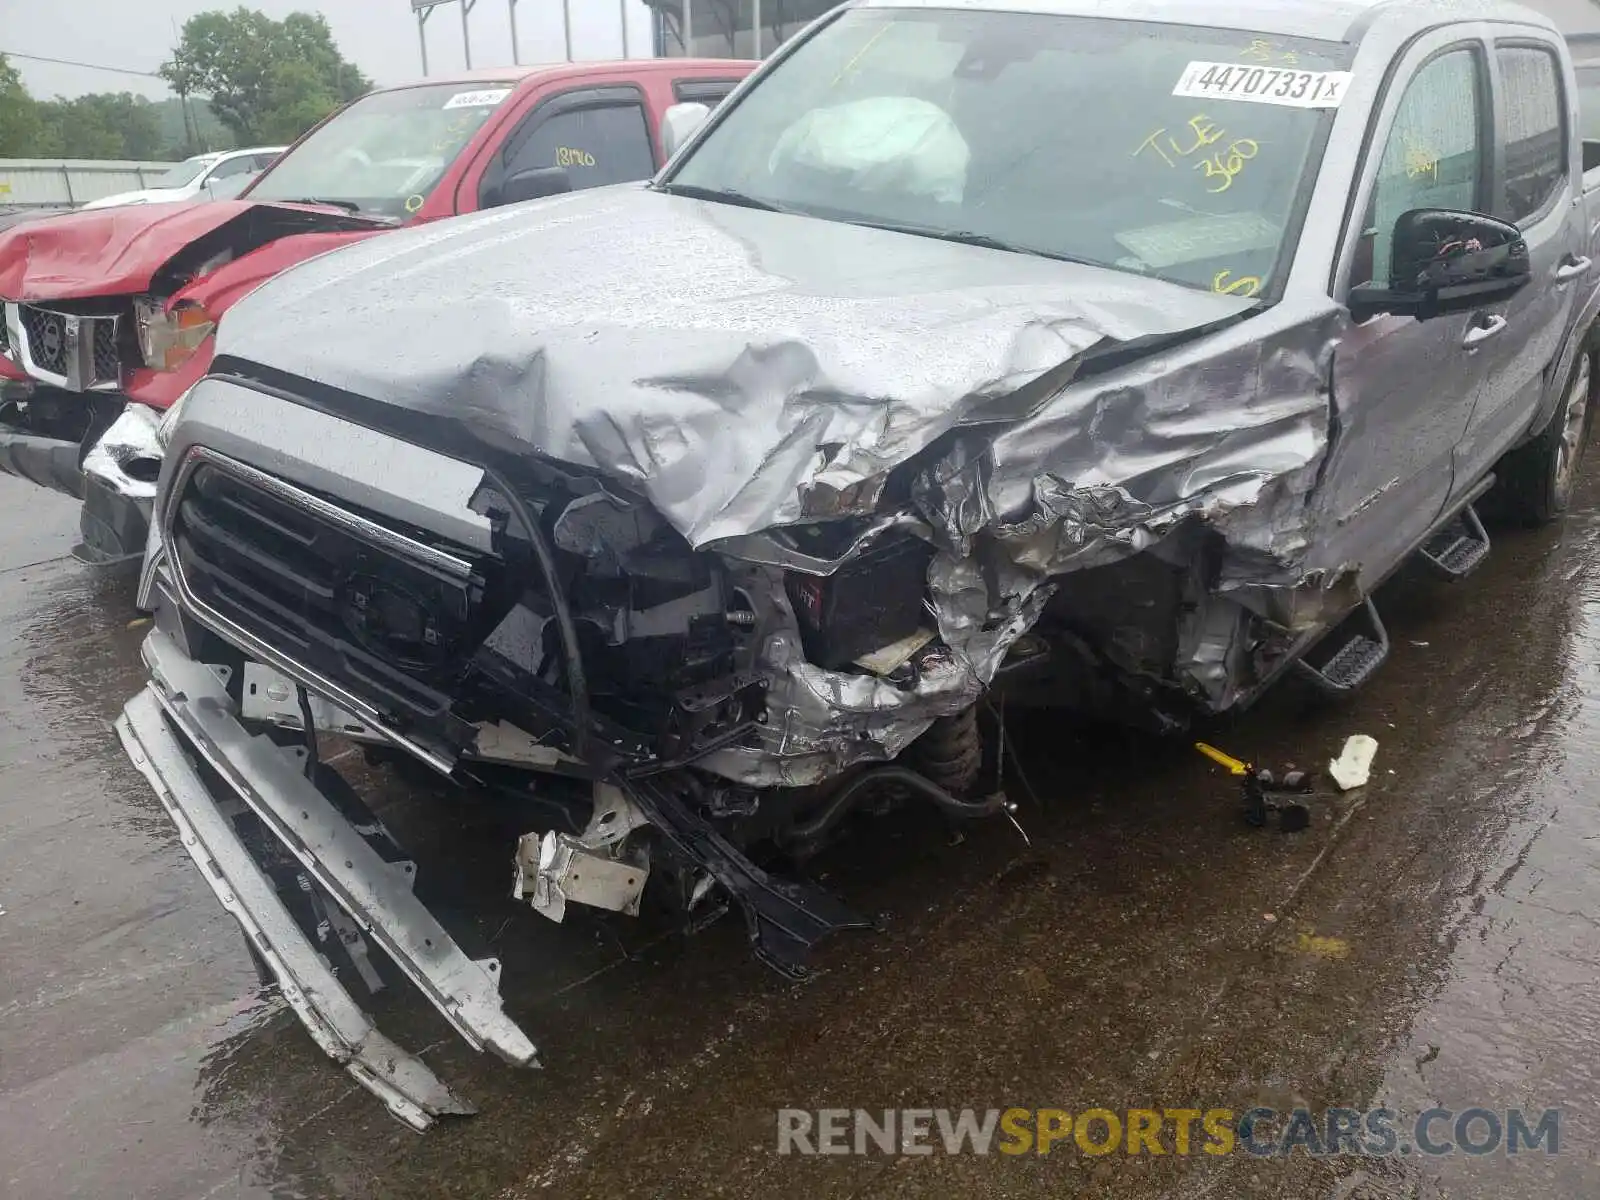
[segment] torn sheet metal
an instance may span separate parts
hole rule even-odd
[[[640,188],[608,188],[406,231],[312,261],[240,302],[222,333],[216,372],[295,386],[319,409],[464,460],[502,467],[533,456],[599,472],[650,508],[642,517],[599,497],[562,515],[557,535],[564,548],[613,547],[658,515],[692,546],[735,560],[760,623],[762,668],[775,678],[760,744],[720,750],[699,765],[751,784],[808,784],[860,759],[892,758],[935,719],[969,706],[990,682],[1013,641],[1041,618],[1059,578],[1147,554],[1210,555],[1163,681],[1216,708],[1240,694],[1247,612],[1292,630],[1320,622],[1348,600],[1349,570],[1312,560],[1319,519],[1314,497],[1330,434],[1329,364],[1347,317],[1325,299],[1269,306],[1117,271],[671,196]],[[909,682],[817,668],[802,653],[782,571],[829,574],[888,537],[920,536],[938,548],[926,580],[940,640],[924,651]],[[825,521],[841,535],[830,554],[805,549],[784,531]],[[1174,534],[1199,525],[1215,537],[1173,543]]]

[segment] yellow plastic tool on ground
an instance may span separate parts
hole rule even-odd
[[[1195,748],[1204,755],[1225,768],[1236,776],[1248,776],[1251,772],[1250,766],[1219,749],[1203,742],[1195,742]]]

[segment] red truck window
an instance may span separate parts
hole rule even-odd
[[[557,94],[541,102],[506,139],[505,146],[485,173],[480,189],[480,204],[489,205],[500,182],[523,171],[557,167],[567,170],[574,190],[649,178],[657,169],[642,96],[632,86],[621,87],[583,88]]]
[[[655,172],[651,145],[643,107],[636,102],[582,108],[553,114],[530,133],[507,166],[512,175],[525,169],[553,166],[567,168],[574,190],[647,178]]]
[[[721,79],[697,78],[675,80],[673,84],[675,99],[679,102],[698,102],[714,107],[742,82],[738,79]]]

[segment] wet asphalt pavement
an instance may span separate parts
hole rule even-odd
[[[697,1196],[1580,1197],[1600,1195],[1600,509],[1594,483],[1581,510],[1550,531],[1501,533],[1488,566],[1459,587],[1405,579],[1382,598],[1396,646],[1393,662],[1354,704],[1331,710],[1282,693],[1210,738],[1260,761],[1323,761],[1353,732],[1380,740],[1373,784],[1348,796],[1316,798],[1312,828],[1291,836],[1242,824],[1234,784],[1184,745],[1079,733],[1043,718],[1015,721],[1013,743],[1042,802],[1022,802],[1030,845],[999,821],[956,837],[922,813],[865,823],[813,870],[885,927],[828,944],[812,982],[789,986],[752,961],[730,920],[686,939],[663,920],[585,917],[558,927],[511,905],[504,817],[347,757],[340,764],[414,853],[447,921],[503,957],[508,1011],[539,1041],[545,1070],[520,1073],[471,1051],[413,994],[379,997],[377,1020],[482,1110],[414,1136],[322,1056],[278,1000],[262,995],[238,933],[199,878],[154,798],[120,753],[109,723],[141,681],[130,583],[90,576],[65,556],[77,524],[73,505],[0,476],[0,629],[0,1197],[693,1197]],[[795,1158],[775,1154],[776,1108],[930,1107],[1392,1108],[1413,1114],[1433,1106],[1562,1108],[1559,1155],[1370,1159],[1085,1156],[1067,1145],[1048,1156]]]

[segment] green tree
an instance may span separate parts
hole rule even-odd
[[[51,157],[149,160],[157,157],[162,147],[159,123],[154,107],[149,101],[128,93],[97,93],[70,99],[61,98],[36,105],[43,127],[42,143]]]
[[[323,16],[296,12],[279,22],[256,10],[240,7],[230,13],[219,10],[201,13],[186,22],[172,59],[161,66],[160,73],[182,95],[200,93],[210,96],[210,110],[233,132],[241,145],[290,140],[340,104],[364,93],[371,85],[360,70],[341,56]]]
[[[43,133],[37,105],[22,83],[20,75],[3,54],[0,54],[0,157],[27,158],[45,156],[48,152],[42,146]]]

